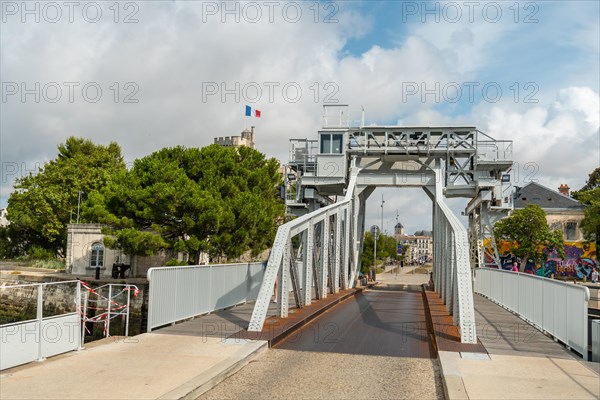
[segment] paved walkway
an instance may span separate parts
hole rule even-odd
[[[481,296],[474,296],[478,337],[487,351],[487,355],[467,353],[440,351],[439,356],[443,372],[448,399],[600,399],[600,364],[583,361],[581,357],[575,355],[516,316]]]
[[[247,325],[251,315],[253,304],[246,304],[226,311],[222,311],[149,333],[127,338],[109,338],[102,341],[89,343],[84,351],[67,353],[49,359],[41,363],[32,363],[0,372],[0,399],[178,399],[188,395],[197,396],[240,369],[256,356],[268,348],[266,341],[234,340],[227,338]],[[268,313],[274,313],[274,306]]]
[[[600,363],[587,362],[550,338],[540,332],[515,315],[479,295],[474,295],[478,339],[486,352],[443,351],[440,347],[438,352],[445,388],[447,399],[600,399]],[[378,276],[383,285],[426,283],[429,278],[427,274],[406,274],[385,273]]]

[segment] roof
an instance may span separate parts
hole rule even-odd
[[[564,195],[557,191],[548,188],[535,182],[531,182],[522,188],[517,187],[514,196],[514,209],[525,208],[527,205],[534,204],[539,206],[543,209],[582,209],[585,207],[576,200]]]
[[[397,223],[395,226],[395,228],[403,228],[403,225],[401,223]]]
[[[432,231],[422,230],[415,232],[414,236],[427,236],[432,237]]]

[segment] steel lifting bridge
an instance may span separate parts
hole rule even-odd
[[[433,276],[435,287],[460,330],[462,343],[476,343],[476,337],[471,268],[499,261],[491,226],[513,208],[510,192],[510,170],[512,166],[512,142],[495,140],[472,126],[427,127],[423,126],[364,126],[364,116],[358,121],[351,120],[348,105],[324,106],[323,128],[318,131],[318,139],[290,139],[290,157],[285,176],[285,195],[288,214],[297,217],[279,227],[249,326],[249,331],[261,331],[277,278],[279,283],[277,311],[278,317],[287,317],[290,290],[295,297],[295,304],[300,308],[339,290],[353,287],[360,267],[364,236],[366,201],[377,187],[421,187],[432,201],[433,219]],[[452,197],[470,198],[465,213],[470,221],[468,231],[443,200]]]

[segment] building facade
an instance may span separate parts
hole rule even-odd
[[[433,243],[432,232],[423,230],[419,231],[416,231],[414,235],[405,235],[403,224],[399,223],[395,226],[394,233],[396,240],[404,245],[408,246],[408,252],[406,255],[407,262],[412,263],[425,263],[431,261],[433,256]]]
[[[564,240],[568,242],[579,242],[583,240],[583,236],[580,225],[583,218],[585,206],[569,196],[569,187],[563,183],[556,191],[550,189],[535,182],[531,182],[523,187],[516,187],[514,195],[514,209],[524,209],[527,205],[534,204],[539,206],[545,211],[548,224],[552,229],[556,229],[562,231]]]
[[[162,250],[150,256],[128,255],[117,249],[111,249],[103,245],[105,236],[102,232],[103,224],[68,224],[67,231],[66,269],[70,274],[94,276],[97,267],[99,266],[101,277],[112,277],[113,265],[122,264],[130,267],[124,276],[133,277],[146,277],[149,268],[164,266],[170,259],[175,258],[179,261],[187,261],[187,254],[168,250]],[[200,257],[200,264],[208,264],[208,255],[202,253]]]
[[[214,144],[226,147],[232,147],[237,148],[243,146],[249,147],[255,149],[254,136],[254,127],[251,127],[251,130],[246,129],[242,131],[240,136],[239,136],[214,137]]]

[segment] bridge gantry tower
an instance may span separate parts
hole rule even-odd
[[[433,275],[435,287],[460,330],[462,343],[476,343],[476,337],[471,268],[499,262],[491,227],[496,220],[506,215],[512,208],[509,173],[512,166],[512,142],[495,140],[471,126],[436,127],[366,126],[351,119],[348,105],[324,106],[323,127],[318,133],[318,139],[290,139],[290,153],[285,175],[287,213],[295,218],[279,227],[267,266],[264,278],[248,329],[253,332],[262,330],[276,279],[279,279],[277,313],[281,317],[288,317],[289,289],[293,289],[296,305],[302,307],[331,293],[354,286],[361,262],[365,225],[365,207],[367,199],[377,187],[422,187],[432,202],[433,234]],[[470,198],[466,211],[469,219],[469,231],[443,200],[452,197]]]

